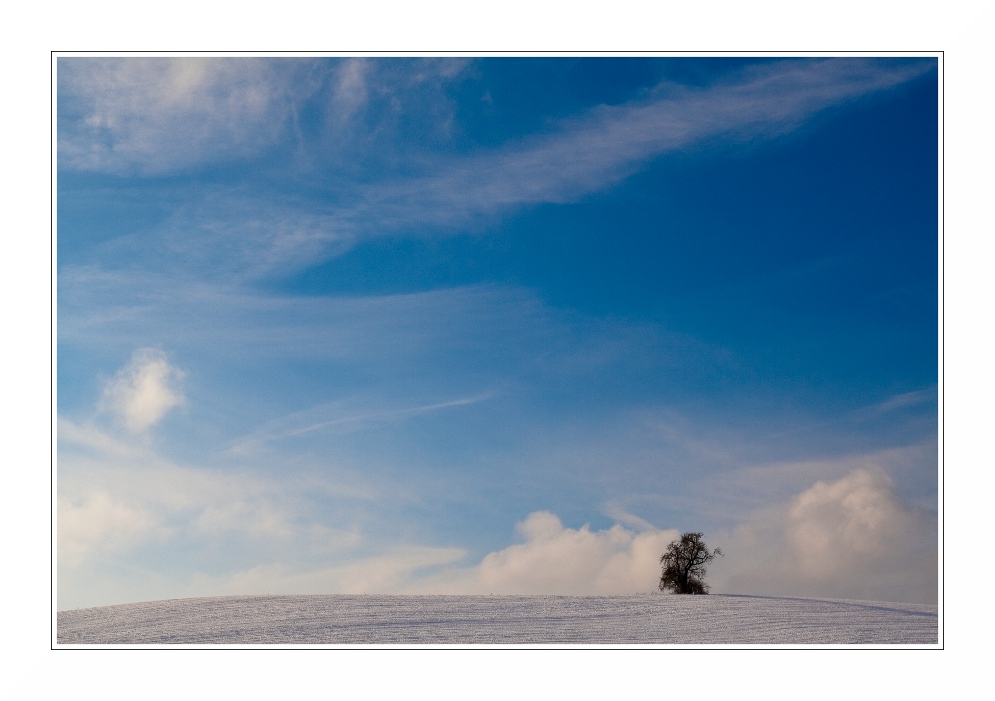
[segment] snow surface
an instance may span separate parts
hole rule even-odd
[[[333,595],[241,596],[167,600],[57,612],[57,644],[349,644],[353,645],[528,644],[936,644],[938,640],[937,606],[844,600],[825,600],[727,595],[687,596],[647,594],[630,596],[356,596]]]

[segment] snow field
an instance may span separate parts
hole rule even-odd
[[[236,644],[463,645],[486,644],[712,644],[936,644],[938,640],[937,606],[856,601],[719,595],[691,596],[647,594],[630,596],[360,596],[331,595],[241,596],[168,600],[57,612],[58,644]]]

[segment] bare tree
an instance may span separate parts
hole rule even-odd
[[[708,588],[703,581],[706,573],[705,564],[723,553],[717,548],[710,552],[702,539],[702,533],[694,532],[681,534],[680,538],[669,544],[660,561],[663,566],[659,587],[661,591],[669,590],[677,594],[708,594]]]

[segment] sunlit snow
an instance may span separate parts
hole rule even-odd
[[[938,642],[937,606],[845,600],[826,600],[726,595],[690,596],[648,594],[631,596],[348,596],[340,595],[250,596],[178,599],[58,612],[58,644],[389,644],[393,645],[486,644],[679,644],[934,644]]]

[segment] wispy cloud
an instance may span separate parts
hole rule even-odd
[[[392,140],[396,124],[392,128],[389,123],[401,117],[411,118],[416,114],[433,113],[432,123],[446,122],[452,108],[445,94],[445,87],[465,74],[473,60],[459,57],[439,58],[408,57],[400,59],[368,58],[350,58],[338,60],[332,64],[330,82],[332,107],[329,111],[333,121],[361,117],[367,122],[366,128],[378,137]]]
[[[367,104],[369,97],[368,83],[370,69],[374,66],[372,62],[359,58],[346,59],[339,66],[334,81],[334,88],[332,92],[332,100],[333,108],[331,112],[334,118],[344,122],[349,120]]]
[[[854,412],[854,416],[859,420],[869,420],[898,411],[934,402],[937,398],[937,387],[933,387],[925,389],[898,394],[876,404],[862,408]]]
[[[648,521],[632,513],[621,507],[617,501],[612,501],[605,505],[603,511],[605,515],[619,523],[639,531],[649,531],[656,530],[656,527]]]
[[[177,464],[144,445],[116,439],[92,425],[80,425],[61,417],[59,423],[58,505],[57,510],[60,607],[112,603],[106,599],[86,600],[90,574],[106,564],[130,560],[138,549],[154,553],[163,566],[134,570],[117,584],[141,589],[160,577],[159,570],[172,568],[173,596],[201,569],[237,572],[247,563],[278,562],[298,568],[300,562],[329,562],[364,545],[361,513],[378,496],[378,492],[352,475],[326,465],[321,474],[269,475],[257,469]],[[329,504],[339,505],[329,514],[322,509]]]
[[[60,108],[59,135],[59,167],[120,173],[155,174],[253,155],[278,141],[284,134],[293,105],[317,87],[306,77],[312,62],[301,60],[289,62],[249,58],[60,58],[57,65]]]
[[[666,84],[658,86],[653,97],[616,106],[601,106],[578,118],[563,122],[557,131],[462,160],[445,163],[438,173],[420,179],[383,185],[367,195],[364,209],[384,224],[459,224],[515,206],[572,201],[620,181],[655,157],[715,139],[737,142],[786,134],[820,111],[902,83],[931,70],[933,62],[886,62],[862,59],[836,60],[815,61],[785,60],[750,68],[733,78],[700,90]]]
[[[449,137],[454,115],[444,90],[469,65],[467,59],[259,58],[244,57],[100,58],[63,57],[58,60],[59,134],[59,168],[143,176],[170,174],[204,166],[222,165],[259,156],[275,145],[289,143],[298,153],[298,166],[313,160],[310,167],[319,170],[330,162],[341,164],[341,153],[377,158],[386,140],[394,152],[403,151],[410,137],[403,125],[419,115],[429,115],[443,140]],[[319,126],[302,124],[308,109],[319,114]]]
[[[292,198],[268,200],[250,197],[239,191],[214,191],[180,207],[150,236],[144,234],[119,238],[105,248],[108,260],[120,259],[158,261],[153,267],[169,272],[177,271],[207,279],[244,280],[276,275],[309,267],[349,250],[355,244],[358,228],[351,213],[315,203]]]
[[[396,422],[443,410],[476,404],[492,398],[491,392],[475,396],[401,408],[387,408],[355,412],[347,411],[343,416],[343,402],[331,403],[293,414],[270,422],[264,427],[251,435],[234,440],[230,450],[231,454],[245,454],[266,443],[303,436],[310,433],[329,430],[339,433],[359,431],[370,426]]]
[[[358,296],[295,296],[255,290],[222,282],[212,283],[176,276],[128,271],[111,271],[94,268],[74,268],[59,274],[59,343],[116,349],[116,353],[136,343],[198,349],[198,353],[230,355],[235,349],[240,357],[282,357],[373,360],[388,358],[399,368],[404,358],[482,346],[501,338],[534,343],[538,337],[549,341],[562,326],[536,296],[526,289],[479,285],[407,294]]]
[[[381,179],[375,186],[363,184],[361,176],[328,180],[329,199],[303,201],[276,193],[248,198],[237,190],[212,192],[179,210],[150,237],[146,235],[124,255],[158,269],[180,266],[214,276],[278,276],[313,265],[348,251],[358,241],[378,236],[460,232],[492,223],[494,218],[519,208],[544,203],[568,203],[617,184],[659,156],[713,142],[737,143],[772,138],[791,132],[819,112],[904,83],[933,68],[933,61],[852,59],[812,60],[788,59],[755,66],[704,89],[662,84],[647,97],[616,106],[602,106],[560,123],[547,133],[461,156],[414,158],[421,175]],[[287,109],[294,91],[309,95],[313,88],[279,88],[279,78],[292,87],[303,67],[271,61],[250,63],[137,64],[97,63],[72,70],[101,78],[67,80],[67,100],[77,90],[119,117],[68,121],[65,150],[70,165],[93,161],[95,169],[109,157],[126,164],[132,151],[134,164],[166,167],[165,158],[209,158],[207,144],[268,143],[276,136],[249,138],[239,132],[283,122],[270,113]],[[437,80],[416,80],[420,70],[411,63],[406,87],[379,68],[372,77],[362,60],[338,64],[333,95],[334,112],[344,117],[361,108],[379,79],[388,93],[417,91],[412,85],[438,92]],[[162,131],[183,133],[191,104],[211,117],[208,125],[160,158],[145,152],[162,141]],[[133,85],[145,80],[164,82],[163,95],[146,104],[134,97]],[[112,146],[80,146],[79,130],[107,129]],[[212,93],[215,85],[225,85],[232,95]],[[128,103],[121,106],[113,95],[127,95]],[[106,258],[112,260],[123,253],[108,249]]]
[[[169,530],[163,525],[146,509],[115,499],[103,490],[92,488],[85,492],[67,496],[59,496],[57,503],[58,541],[59,564],[68,567],[78,566],[86,561],[104,557],[114,552],[124,550],[151,539],[158,540],[168,536]]]
[[[402,592],[408,583],[425,571],[452,564],[466,556],[462,548],[419,546],[389,548],[382,553],[340,564],[317,568],[300,568],[279,564],[263,565],[222,577],[212,577],[213,583],[205,589],[221,594],[232,594],[250,591],[278,592],[292,594],[304,594],[332,592],[342,594],[390,594]]]
[[[417,544],[395,537],[386,540],[363,529],[380,501],[397,510],[405,502],[385,484],[375,488],[327,463],[318,472],[271,475],[264,470],[175,463],[127,435],[117,439],[92,425],[81,425],[60,417],[57,524],[59,609],[170,597],[258,593],[395,593],[423,570],[453,564],[465,556],[463,548]],[[128,563],[125,573],[113,569],[121,563]]]
[[[116,458],[140,457],[145,454],[146,450],[145,446],[137,446],[118,439],[98,429],[92,425],[79,425],[69,419],[59,416],[57,424],[57,435],[61,445],[70,446],[77,450],[82,450]]]

